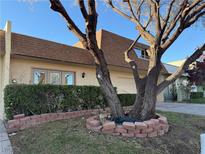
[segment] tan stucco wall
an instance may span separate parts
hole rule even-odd
[[[5,54],[0,58],[0,62],[1,66],[0,64],[1,70],[0,68],[1,75],[1,79],[0,77],[1,83],[0,81],[1,85],[0,92],[1,93],[0,104],[0,119],[4,119],[4,103],[3,99],[4,93],[4,89],[9,83],[9,79],[10,75],[9,77],[10,69],[10,61],[11,45],[11,22],[9,21],[6,22],[5,31]]]
[[[88,67],[83,67],[79,65],[69,64],[64,64],[56,62],[52,62],[43,60],[23,59],[19,58],[12,58],[11,63],[11,79],[16,79],[17,83],[21,83],[30,84],[32,83],[32,69],[35,68],[45,69],[56,70],[67,71],[71,71],[75,72],[76,78],[76,84],[78,85],[82,85],[86,83],[88,84],[86,85],[97,85],[97,81],[93,73],[93,71],[92,67],[86,66]],[[83,72],[85,72],[85,78],[83,78],[81,77]]]
[[[74,64],[69,64],[54,62],[49,61],[32,59],[16,57],[12,57],[11,62],[11,67],[10,80],[14,79],[19,83],[31,84],[32,82],[32,68],[37,68],[55,70],[67,71],[71,71],[75,72],[76,78],[76,85],[93,85],[97,86],[99,85],[96,78],[95,73],[95,68],[91,66],[80,65]],[[118,93],[136,93],[136,90],[134,80],[131,72],[127,69],[112,67],[110,67],[110,71],[111,77],[113,84],[117,89]],[[163,101],[163,94],[161,94],[157,97],[159,101]],[[82,73],[85,72],[85,78],[82,78]],[[162,76],[160,79],[161,80]]]
[[[98,83],[95,74],[95,68],[91,66],[80,65],[74,64],[68,64],[56,63],[48,61],[28,59],[16,58],[12,58],[11,63],[11,67],[10,80],[14,79],[19,83],[31,84],[32,82],[32,69],[35,68],[47,69],[52,70],[71,71],[75,72],[76,80],[76,85],[96,85],[97,87]],[[119,94],[120,93],[135,93],[135,90],[134,81],[131,73],[127,72],[120,72],[115,70],[111,70],[110,72],[113,83],[118,89]],[[82,73],[85,72],[85,78],[82,78]]]
[[[2,58],[0,55],[0,120],[2,116],[3,118],[3,90],[2,87],[3,89],[2,82],[2,73],[3,75],[2,68]]]

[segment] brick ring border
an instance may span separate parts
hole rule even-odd
[[[97,109],[92,109],[90,110],[85,110],[68,112],[56,113],[47,113],[38,115],[26,116],[23,114],[21,114],[15,115],[13,120],[8,120],[6,123],[6,128],[8,133],[12,133],[15,132],[29,128],[37,126],[37,125],[49,122],[60,120],[62,120],[74,118],[85,116],[97,115],[96,114],[100,111]]]
[[[94,116],[90,117],[86,120],[86,128],[91,131],[99,133],[112,135],[116,136],[133,137],[141,138],[150,137],[154,137],[161,136],[168,132],[169,128],[169,124],[168,123],[167,118],[161,115],[157,115],[160,117],[157,119],[151,119],[147,121],[139,122],[131,123],[133,122],[123,122],[123,124],[121,125],[114,124],[116,123],[112,121],[106,121],[102,124],[100,121],[98,116]]]
[[[159,115],[159,119],[152,119],[147,121],[141,122],[129,123],[131,122],[125,122],[121,125],[116,125],[114,122],[110,121],[106,121],[105,123],[101,124],[99,117],[99,116],[95,114],[99,114],[99,110],[98,109],[95,109],[91,110],[85,110],[69,112],[57,113],[49,113],[38,115],[26,116],[23,114],[15,115],[13,120],[11,120],[7,121],[6,126],[7,132],[10,133],[16,132],[20,130],[23,130],[27,128],[34,127],[37,125],[48,122],[67,119],[80,117],[85,116],[92,116],[87,119],[86,120],[86,128],[90,130],[91,131],[106,134],[121,136],[130,137],[152,137],[161,136],[166,133],[167,133],[169,129],[169,125],[166,117]],[[109,109],[106,111],[109,112]]]

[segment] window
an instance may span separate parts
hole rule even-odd
[[[55,85],[60,85],[61,83],[61,73],[56,71],[55,72],[53,71],[49,71],[49,83]]]
[[[47,72],[44,70],[39,70],[35,69],[33,72],[33,83],[36,84],[45,84],[46,82]]]
[[[149,59],[149,57],[146,51],[144,50],[140,50],[142,49],[135,48],[134,50],[136,55],[138,58]]]
[[[74,85],[75,83],[75,73],[73,72],[56,71],[49,70],[37,69],[33,69],[33,82],[31,83],[36,84],[45,84],[62,85]]]
[[[64,72],[63,75],[63,84],[66,85],[74,85],[74,73],[72,72]]]

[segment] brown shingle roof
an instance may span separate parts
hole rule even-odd
[[[11,44],[12,55],[18,55],[34,57],[39,58],[43,58],[52,60],[56,60],[60,61],[78,63],[92,65],[94,64],[91,56],[87,51],[83,49],[65,45],[63,44],[58,43],[37,38],[32,37],[14,33],[13,32],[11,37],[12,41]]]
[[[0,30],[0,55],[3,55],[5,51],[5,32],[2,30]]]
[[[101,32],[101,47],[104,53],[105,56],[106,54],[106,59],[108,63],[108,64],[112,64],[117,66],[128,67],[129,69],[130,65],[129,64],[125,62],[124,55],[124,51],[129,48],[130,44],[134,41],[129,39],[113,33],[109,32],[105,30],[101,30],[97,33]],[[147,70],[148,66],[148,61],[143,59],[137,58],[136,57],[133,53],[132,56],[131,54],[132,58],[136,60],[137,64],[139,69],[143,70]],[[149,47],[145,45],[140,43],[138,43],[135,46],[136,48],[145,49]]]
[[[125,62],[124,55],[124,51],[129,48],[129,47],[133,41],[133,40],[121,36],[105,30],[99,30],[97,33],[97,38],[99,47],[103,50],[108,65],[111,65],[123,67],[130,68],[130,66],[129,64]],[[147,70],[148,68],[148,64],[149,64],[148,60],[136,57],[134,52],[133,51],[131,55],[130,55],[136,62],[138,66],[138,69],[143,70]],[[140,43],[136,43],[135,47],[141,49],[147,49],[149,46]],[[164,73],[168,73],[165,67],[162,64],[162,72]],[[74,46],[82,47],[82,44],[79,42],[77,42]]]
[[[11,55],[17,55],[33,57],[59,61],[76,63],[90,65],[95,65],[92,57],[87,50],[80,48],[81,46],[79,42],[74,45],[74,46],[70,46],[54,42],[33,37],[19,34],[15,33],[12,33],[11,40]],[[132,40],[104,30],[97,31],[97,36],[98,44],[103,51],[108,64],[114,66],[130,68],[129,64],[124,61],[124,52],[129,46],[132,42]],[[135,57],[139,69],[143,70],[147,70],[148,66],[148,61],[143,59],[137,58]],[[1,30],[0,33],[0,53],[4,48],[4,31]],[[137,43],[136,46],[143,49],[145,49],[149,47],[143,44]],[[163,72],[166,72],[166,68],[165,70],[163,66]],[[79,47],[74,47],[75,45]]]

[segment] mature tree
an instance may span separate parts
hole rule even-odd
[[[168,77],[160,83],[158,83],[158,78],[160,73],[161,67],[161,58],[165,52],[174,42],[182,33],[183,31],[201,19],[205,16],[205,0],[169,0],[171,1],[163,0],[123,0],[123,2],[118,1],[106,0],[107,4],[117,13],[126,18],[132,22],[136,24],[136,29],[138,30],[139,34],[149,45],[147,52],[149,56],[149,67],[146,76],[140,79],[136,63],[127,55],[135,42],[131,45],[130,50],[125,51],[125,59],[130,65],[133,71],[136,83],[136,87],[138,92],[134,105],[131,111],[130,110],[131,115],[140,119],[144,120],[152,118],[155,114],[156,96],[165,88],[170,84],[174,82],[184,71],[187,67],[201,55],[205,49],[205,44],[196,50],[183,64],[177,71]]]
[[[161,68],[161,57],[165,52],[180,35],[183,31],[192,25],[205,15],[205,0],[197,0],[193,1],[189,0],[172,0],[168,1],[152,0],[115,0],[115,4],[110,0],[106,0],[107,4],[116,12],[122,16],[125,17],[136,24],[136,28],[139,32],[139,36],[136,39],[125,52],[125,61],[130,64],[133,74],[137,91],[136,99],[132,108],[128,116],[141,120],[145,120],[155,117],[155,112],[156,96],[166,87],[173,82],[182,74],[189,64],[196,60],[202,53],[205,49],[205,44],[196,50],[177,71],[162,82],[158,84],[158,80]],[[79,39],[83,45],[93,57],[95,61],[96,69],[96,76],[103,92],[104,92],[106,98],[111,109],[111,113],[113,117],[123,117],[124,115],[119,99],[111,81],[109,72],[105,58],[102,50],[98,47],[96,37],[97,16],[95,0],[87,0],[87,7],[85,7],[84,0],[77,0],[83,17],[85,21],[85,33],[82,32],[70,17],[60,1],[61,0],[50,0],[51,5],[51,9],[61,14],[65,18],[68,27]],[[147,73],[144,77],[140,77],[136,62],[129,57],[130,53],[135,44],[139,39],[140,37],[147,41],[149,45],[147,52],[149,56],[149,67]]]
[[[123,110],[121,106],[120,101],[110,79],[110,75],[104,55],[103,51],[97,46],[96,31],[97,21],[98,15],[96,11],[96,4],[95,0],[87,0],[87,8],[85,7],[84,0],[78,0],[79,7],[83,17],[84,17],[85,23],[85,33],[82,32],[74,22],[69,15],[66,10],[63,6],[60,0],[50,0],[51,5],[51,9],[60,13],[65,19],[67,23],[68,29],[74,33],[77,36],[81,42],[84,48],[87,49],[89,53],[93,56],[96,68],[96,76],[102,90],[104,94],[111,109],[111,112],[112,116],[117,117],[121,117],[124,115]]]

